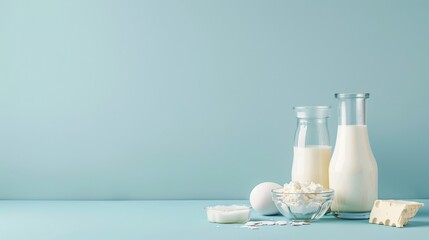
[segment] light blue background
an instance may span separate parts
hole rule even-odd
[[[368,102],[368,124],[371,144],[379,166],[379,190],[381,198],[429,198],[428,158],[429,22],[429,1],[178,1],[0,1],[0,199],[228,199],[247,198],[252,187],[263,181],[289,182],[295,126],[294,105],[332,105],[333,111],[330,120],[331,144],[335,144],[337,103],[333,96],[334,92],[370,92],[371,96]]]

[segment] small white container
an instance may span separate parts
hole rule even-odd
[[[214,206],[209,206],[205,208],[207,214],[207,218],[209,222],[226,224],[227,223],[245,223],[249,221],[250,217],[250,209],[252,209],[248,206],[242,205],[216,205]]]

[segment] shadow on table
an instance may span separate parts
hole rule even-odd
[[[427,227],[429,226],[429,222],[423,221],[412,221],[412,220],[404,227],[408,228],[421,227]]]
[[[362,222],[368,222],[368,220],[356,220],[344,219],[340,219],[333,217],[325,217],[320,219],[316,222],[343,222],[341,223],[347,222],[351,223]]]

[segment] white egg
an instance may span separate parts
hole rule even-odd
[[[253,209],[254,209],[259,213],[263,215],[274,215],[279,213],[272,199],[272,195],[271,191],[272,189],[281,188],[282,186],[276,183],[270,182],[263,182],[254,187],[250,194],[250,203]]]

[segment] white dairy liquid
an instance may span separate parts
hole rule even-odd
[[[367,125],[339,125],[338,127],[336,144],[329,168],[329,178],[330,188],[335,190],[335,197],[331,207],[331,211],[348,212],[366,212],[371,210],[375,200],[378,198],[378,171],[376,162],[369,144]]]
[[[331,146],[311,146],[309,147],[294,147],[294,154],[292,168],[292,181],[309,182],[313,182],[321,184],[324,188],[329,188],[329,167],[331,155]]]

